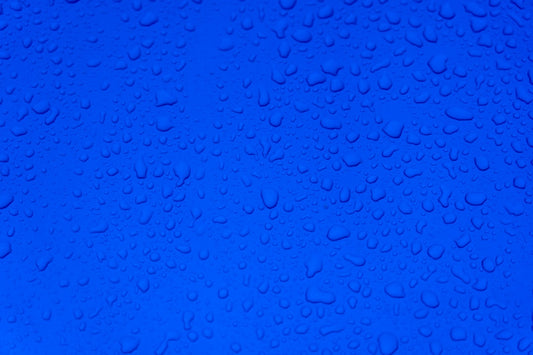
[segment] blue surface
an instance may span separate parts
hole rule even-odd
[[[431,0],[217,0],[8,0],[0,4],[0,354],[533,354],[532,150],[533,146],[533,6],[526,0],[443,1]]]

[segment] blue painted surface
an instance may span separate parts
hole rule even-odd
[[[532,172],[533,158],[533,6],[526,0],[441,1],[408,0],[222,0],[7,0],[0,5],[0,354],[533,354]]]

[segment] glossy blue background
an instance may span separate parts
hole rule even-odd
[[[519,0],[447,1],[405,0],[223,0],[7,0],[0,7],[0,354],[533,354],[533,300],[532,250],[533,4]]]

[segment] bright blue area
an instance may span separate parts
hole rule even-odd
[[[522,0],[445,1],[419,0],[9,0],[0,3],[0,354],[415,354],[533,354],[533,176],[533,3]]]

